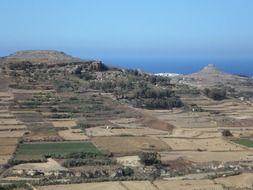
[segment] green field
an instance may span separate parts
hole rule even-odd
[[[232,141],[235,142],[235,143],[249,147],[253,147],[253,141],[249,139],[239,139]]]
[[[30,158],[31,159],[37,159],[42,158],[46,155],[52,155],[61,156],[63,157],[68,155],[72,153],[88,153],[99,154],[100,152],[94,145],[93,143],[89,142],[68,142],[64,143],[30,143],[20,144],[17,149],[16,154],[16,159],[20,159],[21,160],[25,159],[26,160]]]

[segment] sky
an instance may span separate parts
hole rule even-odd
[[[253,63],[253,21],[253,0],[248,0],[0,0],[0,57],[18,50],[29,49],[53,49],[63,51],[78,57],[100,59],[113,64],[119,62],[123,65],[130,62],[144,68],[146,60],[151,65],[156,61],[162,64],[194,62],[201,62],[207,64],[207,62],[224,62],[233,61],[238,63],[243,62],[247,65]]]

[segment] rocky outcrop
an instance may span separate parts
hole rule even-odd
[[[31,50],[27,51],[21,51],[17,52],[5,57],[1,58],[0,62],[2,66],[5,66],[11,70],[18,70],[23,71],[21,70],[31,71],[46,70],[47,73],[51,70],[55,70],[67,72],[67,73],[80,74],[87,71],[104,71],[108,69],[106,65],[104,65],[101,61],[93,60],[84,60],[77,58],[73,57],[62,52],[47,50]]]

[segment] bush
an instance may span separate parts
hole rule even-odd
[[[134,172],[134,170],[133,169],[129,167],[124,167],[126,168],[123,168],[122,172],[123,176],[133,176]]]
[[[139,155],[140,157],[140,159],[141,163],[150,166],[148,165],[159,164],[160,162],[160,160],[158,158],[158,153],[156,152],[143,152]]]
[[[226,137],[233,136],[230,130],[226,129],[225,128],[222,132],[222,136]]]

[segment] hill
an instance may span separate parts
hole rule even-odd
[[[53,50],[26,50],[24,51],[18,51],[8,56],[3,58],[3,60],[5,63],[26,62],[24,61],[35,63],[44,63],[51,64],[67,62],[80,62],[81,60],[82,59],[71,57],[73,56],[68,55],[63,52],[61,52]]]
[[[227,88],[232,89],[238,92],[240,91],[245,92],[251,91],[251,87],[253,86],[253,81],[250,77],[237,75],[234,75],[226,73],[218,69],[215,65],[211,64],[209,64],[201,70],[199,72],[191,74],[185,75],[181,75],[172,79],[177,83],[186,84],[200,89],[209,88]]]
[[[32,67],[37,69],[44,68],[65,67],[65,69],[69,72],[81,72],[85,70],[93,71],[91,70],[98,71],[107,70],[107,66],[104,65],[101,61],[93,60],[85,60],[78,58],[73,57],[63,52],[61,52],[53,50],[26,50],[24,51],[19,51],[2,58],[0,61],[3,64],[9,66],[13,69],[22,69],[20,70],[30,67]]]

